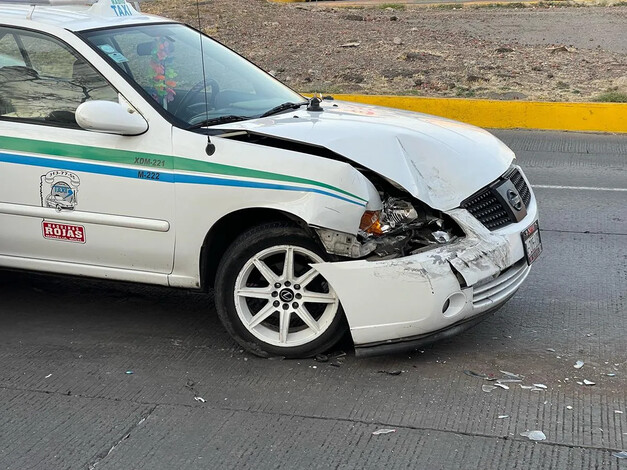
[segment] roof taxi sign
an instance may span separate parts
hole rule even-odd
[[[90,13],[100,16],[115,17],[125,17],[137,15],[137,10],[129,3],[124,0],[100,0],[90,8]]]

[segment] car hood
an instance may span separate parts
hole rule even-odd
[[[503,174],[512,163],[515,154],[498,139],[483,129],[455,121],[430,115],[360,104],[336,101],[323,101],[323,112],[306,111],[304,107],[298,110],[273,116],[220,126],[230,129],[238,129],[327,148],[349,160],[381,175],[402,187],[415,197],[438,210],[448,210],[458,207],[462,201]]]

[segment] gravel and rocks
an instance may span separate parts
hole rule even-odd
[[[322,6],[311,3],[280,4],[259,0],[207,0],[199,2],[200,24],[203,31],[251,60],[291,87],[301,92],[385,94],[555,101],[591,101],[606,92],[627,93],[627,6],[492,8],[356,8]],[[196,2],[187,0],[158,0],[144,5],[146,11],[173,18],[199,27]]]

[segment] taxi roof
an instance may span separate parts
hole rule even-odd
[[[50,1],[51,4],[45,4],[45,0],[34,0],[30,5],[28,1],[7,2],[0,0],[0,23],[9,20],[25,20],[58,27],[72,31],[79,31],[117,26],[172,21],[161,17],[140,12],[134,9],[132,5],[124,0],[101,0],[94,2],[66,2],[60,1],[61,5],[54,5],[54,1]],[[75,3],[69,5],[62,3]]]

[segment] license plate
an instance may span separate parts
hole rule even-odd
[[[538,221],[535,221],[534,223],[521,233],[527,263],[530,265],[537,259],[542,251],[542,244],[540,234]]]

